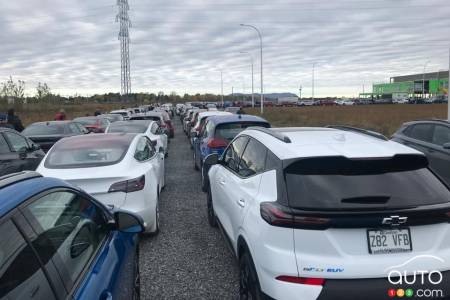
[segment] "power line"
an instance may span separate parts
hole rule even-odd
[[[131,93],[131,83],[130,66],[129,43],[130,45],[129,28],[131,27],[131,23],[128,14],[129,9],[128,0],[117,0],[117,4],[119,8],[119,12],[116,18],[116,22],[120,20],[120,28],[118,38],[120,40],[121,54],[121,95],[127,95]]]

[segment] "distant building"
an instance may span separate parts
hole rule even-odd
[[[448,91],[448,85],[449,71],[439,71],[441,72],[436,72],[421,74],[417,74],[391,77],[389,83],[374,83],[373,86],[372,93],[361,93],[360,98],[382,99],[415,98],[427,98],[447,95]]]

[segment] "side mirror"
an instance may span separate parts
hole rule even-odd
[[[156,147],[157,145],[157,141],[155,140],[151,140],[151,143],[153,147]]]
[[[450,141],[449,143],[445,143],[443,146],[444,149],[450,149]]]
[[[192,131],[191,133],[191,137],[196,138],[198,137],[198,132],[196,131]]]
[[[219,155],[216,153],[215,153],[208,155],[204,160],[204,165],[208,167],[208,168],[213,165],[218,164],[219,160]]]
[[[119,211],[114,213],[114,217],[116,224],[116,229],[122,232],[129,233],[140,233],[144,231],[143,220],[137,215],[124,211]]]
[[[19,150],[18,149],[19,158],[22,159],[26,159],[27,157],[27,153],[29,152],[29,148],[24,147],[22,148]]]

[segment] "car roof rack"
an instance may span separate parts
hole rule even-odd
[[[22,172],[9,174],[4,176],[0,177],[0,189],[4,188],[10,185],[23,181],[35,178],[42,177],[42,175],[36,172],[32,171],[24,171]]]
[[[246,129],[259,131],[267,134],[285,143],[291,143],[291,142],[290,138],[279,132],[274,131],[268,128],[263,127],[253,126],[254,127],[249,127]]]
[[[387,137],[380,133],[373,131],[365,129],[348,126],[342,125],[328,125],[327,128],[337,129],[345,131],[349,131],[367,135],[384,141],[388,141],[389,140]]]

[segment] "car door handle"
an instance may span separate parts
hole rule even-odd
[[[227,182],[223,179],[220,179],[219,182],[221,185],[225,185],[226,183]]]
[[[430,153],[434,153],[436,151],[433,149],[428,149],[426,150]]]
[[[242,207],[246,206],[245,205],[245,200],[243,199],[239,199],[237,202],[238,205]]]

